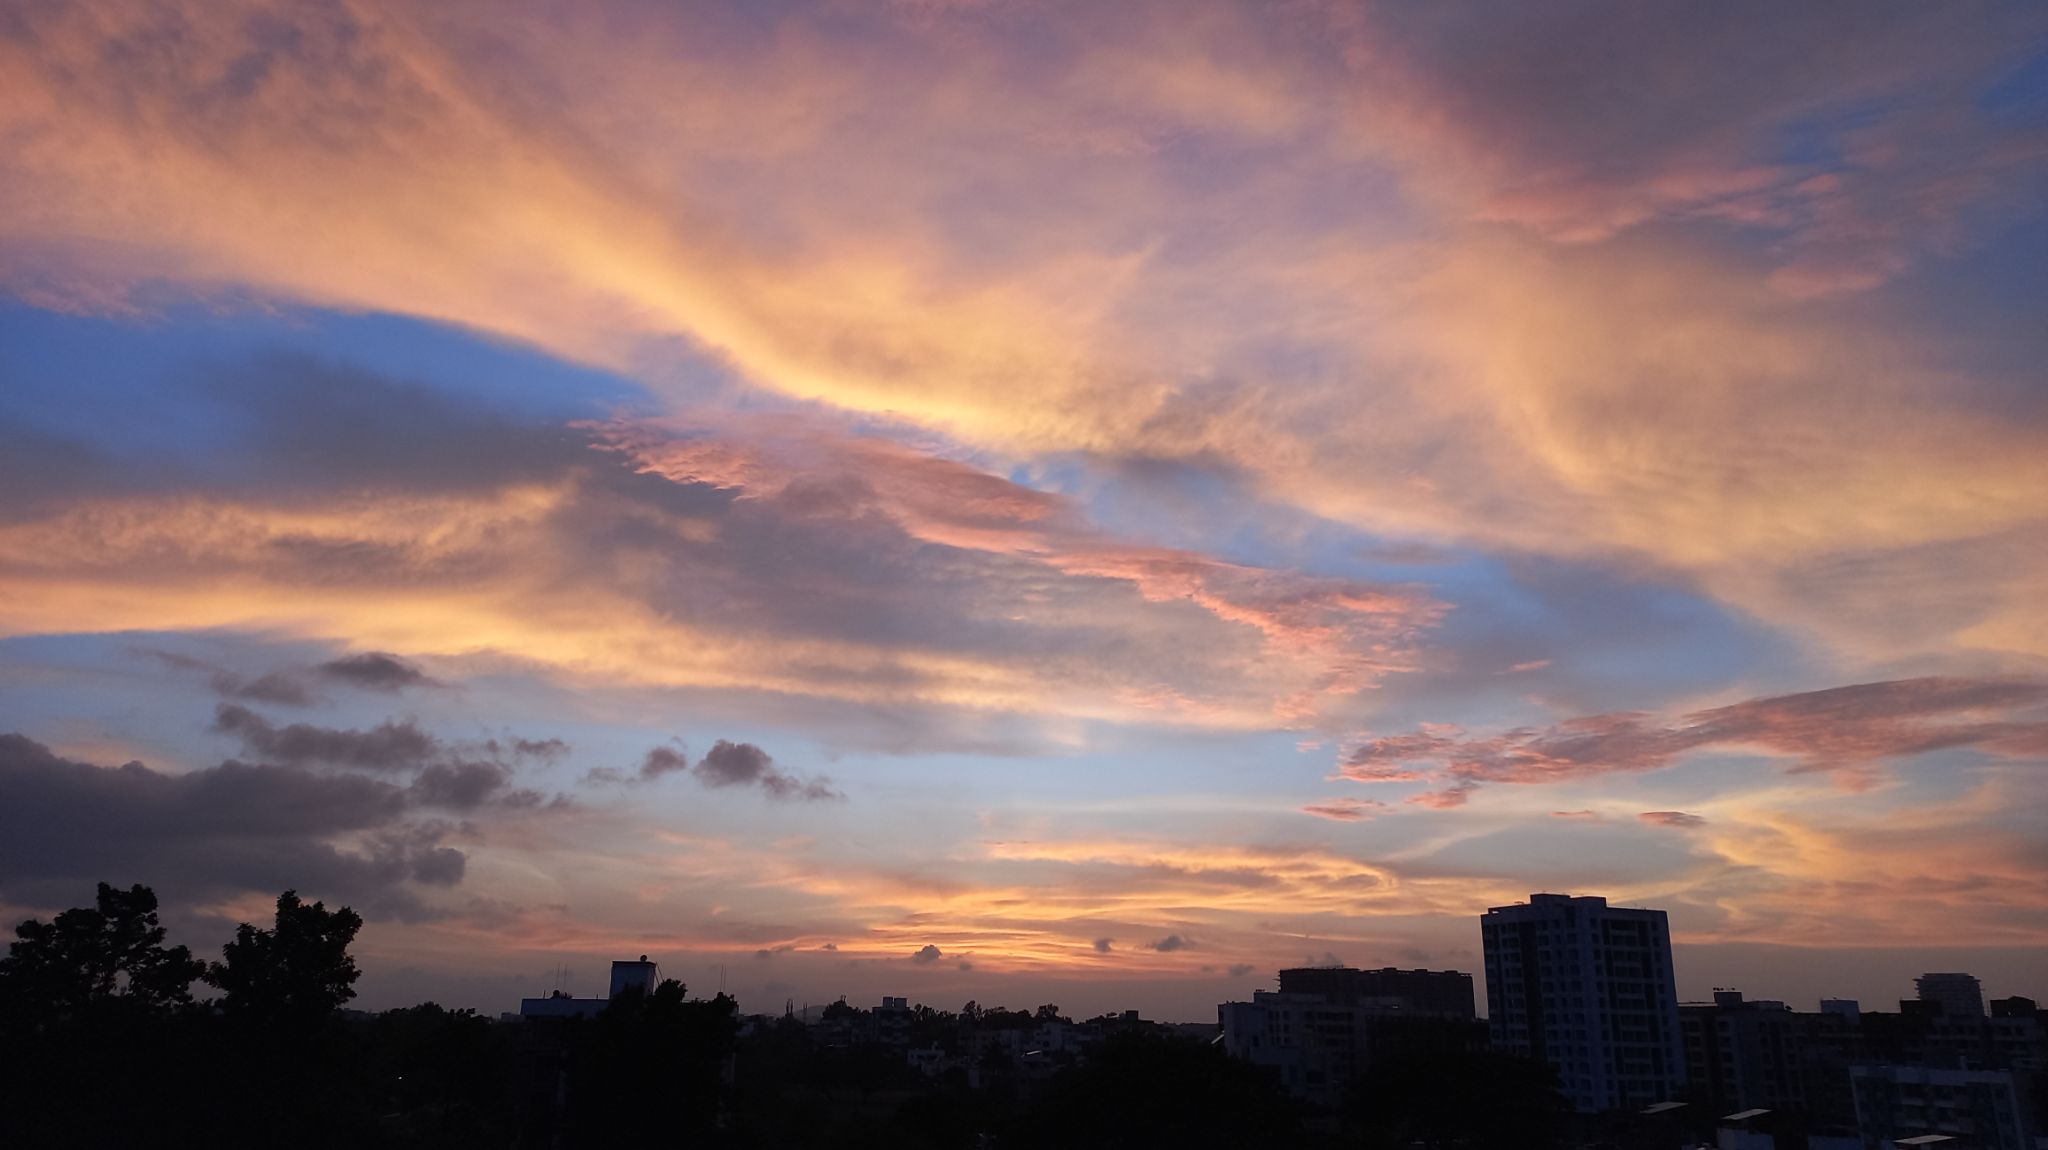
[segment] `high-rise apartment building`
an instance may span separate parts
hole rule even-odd
[[[1671,1099],[1687,1081],[1667,916],[1662,910],[1610,907],[1604,898],[1535,893],[1527,903],[1489,909],[1481,917],[1490,1031],[1494,1049],[1541,1059],[1555,1068],[1575,1109],[1586,1112],[1642,1107]]]
[[[1915,979],[1918,1001],[1938,1004],[1942,1016],[1954,1021],[1977,1020],[1986,1016],[1980,981],[1976,977],[1966,973],[1925,973]]]

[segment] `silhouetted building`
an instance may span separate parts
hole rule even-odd
[[[608,996],[603,998],[578,999],[558,989],[546,997],[522,999],[518,1014],[521,1019],[552,1018],[584,1018],[593,1017],[604,1010],[611,1001],[631,989],[652,995],[660,982],[658,965],[648,960],[648,956],[642,954],[638,960],[621,960],[612,962]]]
[[[643,953],[637,961],[614,961],[611,966],[609,997],[617,998],[629,990],[636,989],[645,994],[652,995],[660,983],[659,965],[651,961]]]
[[[1711,1003],[1681,1004],[1680,1017],[1685,1043],[1685,1062],[1693,1090],[1703,1092],[1717,1114],[1751,1110],[1803,1110],[1807,1106],[1804,1073],[1804,1028],[1801,1018],[1779,1001],[1747,1001],[1739,991],[1716,989]]]
[[[872,1011],[873,1039],[876,1044],[896,1049],[903,1049],[909,1046],[913,1014],[906,997],[884,996],[880,1006]]]
[[[1528,903],[1489,909],[1481,918],[1491,1034],[1495,1049],[1544,1060],[1556,1070],[1574,1107],[1583,1112],[1638,1108],[1671,1099],[1687,1080],[1666,912],[1659,910],[1609,907],[1604,898],[1534,893]]]
[[[1950,1144],[1981,1150],[2034,1150],[2031,1116],[2012,1072],[2001,1070],[1966,1070],[1894,1065],[1861,1065],[1850,1068],[1859,1131],[1865,1150],[1887,1150],[1905,1140],[1931,1135],[1946,1135]]]
[[[1322,995],[1329,1002],[1347,1005],[1377,1005],[1447,1018],[1474,1019],[1476,1014],[1472,975],[1463,972],[1389,968],[1367,970],[1345,967],[1303,967],[1279,971],[1279,992]]]
[[[2031,1017],[2039,1014],[2039,1006],[2034,999],[2023,996],[2012,996],[2007,998],[1992,1000],[1990,1010],[1992,1017]]]
[[[1918,1001],[1936,1004],[1943,1015],[1953,1019],[1982,1018],[1985,1014],[1981,985],[1977,977],[1964,973],[1926,973],[1915,979]]]
[[[1255,991],[1250,1002],[1219,1003],[1220,1040],[1228,1054],[1271,1070],[1291,1093],[1323,1107],[1338,1107],[1349,1084],[1378,1061],[1482,1050],[1486,1047],[1485,1027],[1470,1016],[1413,1009],[1402,996],[1361,994],[1358,988],[1372,984],[1343,976],[1373,973],[1343,968],[1304,968],[1283,972],[1281,992]]]

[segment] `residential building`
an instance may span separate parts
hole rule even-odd
[[[1546,1061],[1556,1070],[1574,1107],[1583,1112],[1638,1108],[1671,1099],[1687,1082],[1667,913],[1662,910],[1610,907],[1604,898],[1535,893],[1527,903],[1489,909],[1480,917],[1493,1048]]]
[[[621,960],[612,962],[608,996],[604,998],[574,998],[559,989],[545,997],[522,999],[518,1015],[522,1019],[551,1018],[591,1018],[605,1009],[612,1000],[631,990],[651,994],[660,984],[659,966],[642,954],[637,961]]]
[[[1344,988],[1332,985],[1329,993],[1302,991],[1254,992],[1252,1001],[1219,1004],[1220,1041],[1228,1054],[1269,1069],[1292,1094],[1318,1105],[1333,1108],[1341,1105],[1346,1088],[1378,1061],[1485,1049],[1485,1026],[1475,1020],[1411,1010],[1398,1001],[1388,1002],[1374,996],[1344,1002]]]
[[[1280,970],[1278,983],[1281,993],[1321,994],[1328,1001],[1347,1005],[1375,1004],[1438,1017],[1476,1019],[1473,981],[1471,974],[1455,971],[1405,970],[1391,967],[1372,970],[1343,967],[1306,967]]]
[[[1983,1018],[1986,1014],[1980,981],[1975,977],[1965,973],[1926,973],[1915,979],[1918,1001],[1935,1003],[1944,1017],[1954,1020]]]
[[[1685,1044],[1685,1062],[1693,1090],[1704,1094],[1717,1114],[1755,1110],[1802,1110],[1806,1109],[1804,1021],[1782,1002],[1745,1000],[1740,991],[1715,989],[1712,1003],[1687,1003],[1680,1006],[1680,1021]]]
[[[2035,1150],[2031,1115],[2012,1072],[2003,1070],[1965,1070],[1893,1065],[1861,1065],[1850,1068],[1859,1131],[1865,1150],[1887,1150],[1907,1139],[1946,1135],[1947,1143],[1979,1150]]]
[[[611,966],[609,997],[618,998],[630,990],[637,990],[645,994],[652,995],[661,982],[658,964],[650,961],[647,955],[641,954],[637,961],[614,961]]]

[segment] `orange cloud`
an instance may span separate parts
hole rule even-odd
[[[1117,538],[1095,528],[1067,501],[896,443],[832,432],[820,421],[752,421],[750,438],[723,431],[683,437],[645,425],[609,424],[591,447],[547,429],[510,430],[437,410],[413,394],[362,377],[349,383],[383,421],[434,433],[383,439],[375,460],[352,463],[349,441],[319,447],[343,461],[331,487],[297,490],[296,467],[265,436],[309,446],[269,427],[249,453],[263,479],[245,489],[175,479],[152,491],[48,488],[41,506],[0,523],[0,634],[232,628],[341,641],[367,649],[511,659],[571,681],[834,699],[854,703],[1248,729],[1311,719],[1317,699],[1356,692],[1396,669],[1442,608],[1413,590],[1258,568]],[[471,462],[454,482],[425,465],[445,453]],[[272,394],[291,395],[295,380],[278,378]]]
[[[997,13],[867,17],[859,52],[832,41],[802,13],[651,8],[613,22],[354,2],[318,10],[213,4],[37,9],[0,48],[0,130],[19,143],[0,167],[2,265],[20,289],[89,306],[117,287],[158,281],[429,317],[662,379],[678,343],[729,364],[735,384],[927,427],[993,452],[1216,461],[1249,478],[1263,495],[1380,532],[1601,560],[1624,554],[1676,573],[1742,609],[1811,630],[1857,657],[2045,651],[2040,519],[2048,478],[2037,424],[1985,406],[2009,383],[1898,309],[1790,306],[1779,290],[1836,292],[1961,246],[1977,218],[2027,210],[2039,149],[1999,134],[1967,100],[1842,141],[1843,171],[1762,162],[1790,117],[1926,87],[1929,74],[1988,77],[2035,39],[2039,22],[1908,21],[1852,31],[1793,12],[1768,36],[1633,17],[1611,32],[1642,47],[1607,62],[1640,75],[1643,98],[1624,107],[1539,62],[1578,46],[1579,17],[1472,23],[1454,14],[1134,5],[1054,27],[1028,69]],[[1672,87],[1675,60],[1728,63],[1724,104]],[[1920,609],[1872,615],[1835,607],[1837,578],[1862,602],[1909,590]],[[1989,158],[1965,176],[1901,161],[1924,145]],[[1098,554],[1115,575],[1172,588],[1177,570]],[[1724,249],[1640,227],[1656,220],[1712,223]],[[1196,181],[1174,157],[1191,140],[1216,151]],[[1825,41],[1830,68],[1764,45]],[[1744,249],[1794,253],[1782,267],[1761,267]],[[1371,678],[1371,663],[1332,672],[1340,685]]]

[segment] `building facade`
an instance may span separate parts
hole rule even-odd
[[[1949,1144],[1980,1150],[2036,1150],[2030,1112],[2013,1072],[2002,1070],[1969,1070],[1893,1065],[1859,1065],[1850,1069],[1859,1131],[1866,1150],[1886,1150],[1906,1139],[1943,1135]]]
[[[1434,1057],[1485,1049],[1485,1027],[1473,1018],[1417,1011],[1371,997],[1344,1002],[1341,991],[1256,991],[1250,1002],[1219,1003],[1220,1040],[1227,1054],[1268,1069],[1289,1092],[1316,1105],[1334,1109],[1342,1104],[1345,1090],[1377,1062]]]
[[[1985,1017],[1985,1007],[1980,982],[1976,977],[1966,973],[1925,973],[1915,979],[1917,999],[1921,1002],[1937,1004],[1941,1015],[1953,1020],[1975,1020]]]
[[[652,995],[661,982],[658,964],[650,961],[647,955],[641,955],[637,961],[627,960],[614,961],[611,965],[608,995],[604,998],[574,998],[559,989],[544,998],[522,998],[518,1016],[523,1019],[564,1018],[592,1018],[605,1010],[613,1000],[633,991]]]
[[[1693,1091],[1708,1100],[1717,1113],[1751,1110],[1806,1110],[1804,1019],[1781,1002],[1746,1000],[1739,991],[1716,989],[1711,1003],[1687,1003],[1680,1007],[1686,1066]]]
[[[1493,1048],[1546,1061],[1557,1072],[1574,1107],[1585,1113],[1640,1107],[1672,1099],[1687,1081],[1667,915],[1661,910],[1610,907],[1604,898],[1535,893],[1527,903],[1489,909],[1480,917]]]
[[[1476,1018],[1472,975],[1456,971],[1407,970],[1390,967],[1372,970],[1343,967],[1305,967],[1280,970],[1279,976],[1280,993],[1317,994],[1334,1003],[1376,1005],[1432,1016],[1470,1020]]]

